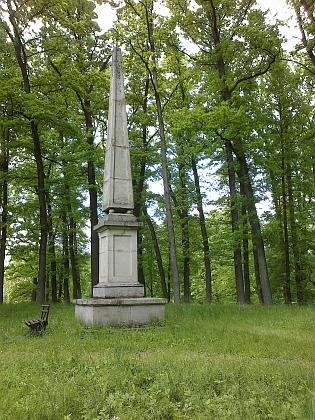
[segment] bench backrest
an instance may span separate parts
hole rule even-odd
[[[50,305],[42,305],[41,318],[45,323],[47,326],[48,324],[48,317],[49,313]]]

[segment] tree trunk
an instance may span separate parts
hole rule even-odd
[[[287,194],[286,187],[284,163],[284,159],[282,156],[282,165],[281,188],[281,194],[277,192],[278,188],[278,182],[273,171],[270,171],[271,186],[272,192],[272,199],[276,218],[279,228],[279,232],[275,232],[278,238],[278,244],[281,254],[281,264],[283,268],[283,295],[285,303],[292,303],[291,286],[291,279],[290,281],[291,274],[290,263],[289,244],[288,221]],[[280,194],[283,197],[281,202]],[[284,213],[285,208],[285,215]]]
[[[144,206],[143,211],[143,212],[146,217],[146,219],[150,232],[154,248],[158,267],[160,276],[161,286],[164,299],[165,298],[169,300],[170,300],[170,295],[166,285],[165,272],[163,266],[161,254],[159,248],[157,239],[154,227],[150,217],[149,216],[147,212],[147,210]]]
[[[248,229],[247,210],[246,203],[243,201],[246,200],[244,185],[240,178],[240,192],[242,199],[242,234],[243,240],[242,238],[243,248],[243,265],[244,287],[244,296],[246,304],[250,304],[251,291],[250,290],[250,284],[249,261],[249,257],[248,234]]]
[[[1,202],[0,206],[2,210],[0,218],[0,227],[1,225],[0,234],[0,298],[0,305],[4,300],[4,283],[5,261],[6,252],[7,236],[7,228],[8,206],[8,176],[9,156],[8,151],[9,135],[9,131],[3,128],[3,132],[1,137],[0,164],[0,174],[1,178],[0,182]]]
[[[295,280],[297,292],[297,301],[299,305],[306,304],[305,291],[305,287],[306,281],[305,276],[303,272],[303,268],[301,258],[300,244],[297,225],[295,217],[293,192],[291,174],[291,168],[289,164],[287,168],[287,173],[288,199],[289,216],[292,240],[292,250],[294,262],[295,272]]]
[[[189,304],[190,298],[190,252],[189,229],[188,209],[187,196],[187,188],[185,180],[184,171],[184,165],[179,164],[179,172],[180,186],[183,197],[182,204],[182,209],[180,212],[180,221],[182,236],[183,267],[184,287],[184,302]]]
[[[49,274],[51,287],[51,297],[53,303],[57,303],[57,272],[56,274],[57,268],[56,260],[55,245],[55,236],[53,232],[52,218],[50,200],[47,205],[48,209],[48,251],[50,263],[50,270]],[[49,295],[46,289],[46,301],[49,301]]]
[[[91,247],[91,280],[92,292],[94,287],[99,281],[99,240],[98,233],[94,230],[94,226],[98,224],[98,213],[97,192],[97,188],[95,174],[95,166],[93,162],[89,156],[88,161],[88,177],[90,209],[90,225]],[[91,111],[91,105],[90,100],[82,100],[81,98],[81,103],[83,110],[85,118],[86,131],[88,147],[92,149],[94,144],[93,123],[93,119]]]
[[[146,23],[147,25],[150,48],[152,55],[153,68],[151,74],[152,78],[151,81],[153,86],[158,120],[160,138],[162,167],[162,174],[164,193],[165,206],[167,222],[169,243],[171,268],[173,281],[174,304],[180,304],[180,290],[178,270],[176,251],[175,233],[172,213],[168,178],[167,155],[167,150],[166,143],[164,122],[161,102],[159,93],[155,52],[155,47],[153,33],[153,26],[151,16],[149,18],[149,12],[152,16],[152,11],[147,10],[147,19]]]
[[[235,244],[234,247],[234,266],[236,286],[237,300],[239,304],[245,304],[244,287],[243,279],[242,258],[240,242],[238,237],[239,233],[238,212],[236,206],[236,185],[234,163],[233,154],[230,142],[226,141],[225,145],[227,160],[228,174],[229,182],[230,200],[231,214],[232,230],[234,237]]]
[[[145,173],[146,169],[147,161],[146,153],[148,145],[148,137],[147,139],[148,128],[146,124],[142,124],[142,144],[143,152],[140,161],[140,170],[139,175],[138,182],[136,186],[136,193],[134,211],[134,215],[138,218],[140,217],[143,204],[142,201],[145,178]],[[141,230],[137,230],[137,242],[138,246],[137,250],[138,256],[138,280],[140,284],[143,284],[145,293],[146,293],[145,280],[144,272],[142,262],[143,258],[142,251],[142,234]],[[144,98],[142,106],[143,114],[146,115],[148,106],[148,96],[150,81],[148,77],[145,83],[145,87]],[[152,290],[152,278],[150,284]]]
[[[81,286],[80,273],[77,262],[76,241],[76,234],[75,236],[76,229],[76,225],[72,216],[70,216],[70,220],[68,240],[69,246],[69,251],[71,266],[71,270],[73,286],[73,299],[80,299],[81,297]]]
[[[199,220],[203,247],[204,262],[205,270],[206,297],[205,301],[208,303],[212,303],[212,277],[210,257],[210,250],[207,231],[206,226],[201,193],[199,175],[198,173],[196,161],[192,156],[191,161],[194,178],[194,182],[197,199],[197,208],[199,216]]]
[[[259,303],[264,304],[264,300],[262,290],[261,280],[260,278],[259,267],[257,251],[257,250],[253,243],[253,253],[254,265],[254,269],[256,285],[256,292],[258,296]]]
[[[185,180],[184,172],[185,170],[184,165],[180,162],[178,165],[178,169],[180,184],[180,188],[178,194],[179,202],[176,195],[170,185],[169,187],[172,198],[179,218],[181,230],[182,258],[183,256],[183,268],[184,302],[189,304],[190,298],[190,252],[189,229],[188,211],[187,192],[187,188]],[[182,155],[183,151],[178,154]]]
[[[282,140],[282,151],[281,149],[282,157],[282,174],[281,178],[282,198],[283,234],[284,244],[283,242],[284,247],[285,273],[285,278],[283,287],[284,293],[284,299],[286,304],[291,304],[292,302],[290,282],[290,264],[289,243],[288,226],[287,203],[287,197],[285,181],[285,157],[283,139]]]
[[[37,192],[39,200],[40,214],[40,229],[39,252],[38,277],[37,288],[37,302],[41,304],[45,303],[45,294],[46,272],[46,253],[48,233],[47,228],[47,216],[46,201],[45,180],[44,167],[42,158],[40,141],[38,131],[38,127],[32,120],[31,122],[32,134],[33,138],[34,148],[34,154],[37,166],[37,170],[38,184]]]
[[[69,248],[67,228],[67,219],[65,214],[63,214],[63,219],[64,229],[62,235],[62,241],[63,253],[62,251],[63,259],[63,292],[64,302],[68,303],[70,302],[69,285],[69,275],[70,271],[69,256]]]
[[[270,287],[263,240],[262,238],[260,224],[255,203],[250,176],[249,176],[247,163],[244,155],[242,151],[238,147],[238,151],[237,155],[240,166],[240,171],[244,184],[244,188],[247,200],[249,220],[251,227],[252,236],[253,240],[253,245],[257,252],[258,264],[263,297],[264,303],[266,305],[272,305],[272,299]]]

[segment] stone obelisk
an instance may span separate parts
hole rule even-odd
[[[159,321],[164,320],[166,299],[144,297],[144,286],[138,282],[137,263],[137,231],[142,225],[132,213],[134,207],[133,198],[126,109],[122,68],[122,59],[120,49],[115,47],[112,56],[108,126],[104,172],[102,208],[105,215],[94,229],[99,233],[100,247],[99,255],[100,263],[99,283],[93,287],[93,298],[75,299],[75,317],[79,320],[88,325],[146,324],[152,321]]]
[[[118,48],[114,48],[112,58],[110,84],[109,113],[108,116],[108,126],[105,161],[103,191],[103,201],[102,208],[105,213],[112,212],[123,213],[130,212],[134,209],[130,160],[127,120],[123,78],[121,50]]]
[[[108,126],[104,173],[102,208],[105,214],[101,221],[95,228],[99,233],[100,243],[100,274],[99,283],[93,288],[93,296],[106,298],[113,297],[139,297],[144,296],[144,288],[137,280],[137,230],[142,226],[131,212],[134,207],[132,185],[130,157],[124,89],[121,50],[117,47],[113,49],[111,69]]]

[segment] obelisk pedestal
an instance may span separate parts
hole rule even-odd
[[[144,296],[144,286],[139,283],[137,279],[137,231],[141,226],[134,215],[130,214],[107,213],[95,229],[99,232],[100,246],[100,272],[99,283],[93,289],[93,297],[104,298],[132,298]]]
[[[132,213],[134,207],[126,110],[122,66],[121,52],[119,48],[114,48],[112,57],[108,125],[105,159],[102,208],[105,215],[94,229],[99,233],[100,245],[100,269],[99,282],[93,289],[93,299],[75,299],[75,317],[79,320],[88,325],[146,324],[152,321],[160,321],[164,319],[166,299],[158,298],[145,298],[144,286],[138,282],[137,265],[137,232],[142,225]]]

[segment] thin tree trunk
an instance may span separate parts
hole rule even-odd
[[[67,228],[67,219],[64,213],[63,217],[63,221],[64,229],[62,235],[62,241],[63,253],[62,251],[63,259],[63,290],[64,302],[68,303],[70,302],[69,285],[69,275],[70,271],[69,256],[69,248]]]
[[[168,176],[167,159],[167,149],[166,144],[164,124],[162,112],[162,108],[157,86],[157,79],[156,68],[153,69],[154,79],[153,77],[155,92],[155,96],[158,118],[159,124],[159,128],[161,147],[162,169],[162,173],[164,192],[165,207],[166,213],[168,232],[170,256],[171,268],[172,275],[173,279],[173,283],[174,303],[179,305],[180,301],[180,290],[178,270],[177,262],[176,247],[174,226],[171,205],[169,186]]]
[[[258,263],[262,292],[265,305],[272,305],[272,297],[270,287],[264,246],[262,237],[261,232],[260,224],[255,203],[254,196],[250,179],[248,171],[247,163],[243,152],[238,152],[238,159],[240,166],[240,171],[244,184],[244,189],[246,194],[248,210],[249,220],[251,227],[252,236],[253,240],[253,245],[257,252]],[[237,149],[240,151],[240,148]]]
[[[253,253],[254,265],[254,269],[256,285],[256,290],[258,297],[259,303],[264,304],[264,299],[262,291],[261,278],[260,280],[259,266],[258,259],[257,250],[254,243],[253,244]]]
[[[48,233],[47,230],[47,214],[46,203],[45,180],[44,167],[42,158],[40,141],[38,133],[38,128],[36,124],[31,120],[32,133],[34,145],[34,153],[37,166],[38,185],[37,192],[39,200],[40,214],[40,228],[39,251],[38,277],[37,288],[37,303],[43,304],[45,300],[46,267],[46,253]]]
[[[3,129],[1,140],[0,161],[0,168],[1,180],[0,184],[1,198],[1,209],[2,207],[0,222],[1,229],[0,230],[0,296],[0,305],[4,300],[4,284],[5,262],[6,253],[7,235],[7,228],[8,206],[8,175],[9,157],[8,152],[9,132],[7,129]]]
[[[285,278],[283,287],[285,303],[290,305],[292,302],[290,282],[290,263],[289,244],[288,225],[287,202],[287,197],[285,181],[285,157],[283,139],[282,140],[282,170],[281,183],[282,193],[283,227],[284,249],[283,247],[284,252],[285,266]]]
[[[37,277],[34,277],[32,281],[33,286],[31,298],[32,302],[36,302],[37,298],[36,300],[37,290]]]
[[[81,297],[81,288],[80,273],[77,262],[76,242],[75,237],[76,239],[76,225],[72,216],[70,216],[70,220],[68,240],[69,246],[69,253],[71,265],[71,270],[73,286],[73,299],[80,299]]]
[[[139,180],[136,186],[136,197],[134,209],[134,215],[138,218],[140,217],[143,204],[142,201],[144,185],[145,179],[146,179],[145,174],[147,162],[147,157],[146,153],[148,145],[148,129],[147,124],[142,124],[142,143],[143,153],[140,160],[140,167]],[[142,283],[146,294],[145,279],[142,261],[143,261],[142,244],[142,231],[138,229],[137,234],[137,242],[138,246],[137,250],[138,258],[138,280],[141,285]],[[146,115],[148,107],[148,96],[150,81],[148,77],[146,78],[145,87],[144,98],[142,106],[143,114]]]
[[[272,199],[276,217],[279,227],[279,231],[277,235],[278,239],[278,244],[281,254],[281,264],[284,268],[283,277],[283,294],[285,303],[292,303],[291,286],[291,282],[290,278],[291,274],[290,263],[290,255],[285,250],[289,250],[288,217],[287,199],[286,194],[287,194],[285,185],[284,166],[282,166],[283,172],[281,179],[281,196],[285,197],[281,204],[280,194],[277,192],[278,184],[273,171],[270,171],[271,186],[272,192]],[[284,207],[286,210],[286,215],[282,214]]]
[[[190,298],[190,251],[189,228],[188,210],[187,195],[187,187],[185,181],[184,170],[184,165],[179,164],[179,176],[182,194],[183,196],[182,210],[180,212],[180,220],[182,236],[182,244],[183,260],[184,294],[184,302],[189,304]]]
[[[150,7],[151,9],[146,8],[146,22],[148,33],[148,38],[152,55],[152,61],[153,65],[151,73],[151,80],[154,92],[158,121],[161,147],[162,172],[165,206],[167,222],[170,256],[173,283],[174,303],[179,305],[180,301],[180,290],[178,269],[176,251],[175,235],[170,195],[169,186],[167,162],[167,150],[165,134],[165,129],[162,108],[161,101],[159,93],[157,72],[155,52],[155,46],[153,32],[152,14],[153,12],[153,2]]]
[[[203,246],[204,263],[205,269],[206,298],[205,300],[208,304],[212,302],[212,278],[210,254],[210,250],[205,220],[205,215],[204,215],[202,199],[200,184],[199,176],[197,168],[196,159],[193,157],[191,157],[191,161],[194,178],[194,182],[197,200],[197,211],[198,209],[200,227]]]
[[[305,276],[303,273],[303,269],[301,259],[300,246],[297,225],[295,218],[294,205],[293,192],[291,174],[291,168],[288,164],[287,171],[287,176],[288,198],[289,218],[291,231],[292,241],[292,250],[294,262],[295,272],[295,280],[297,292],[297,301],[300,306],[306,302],[305,296],[305,285],[306,281]]]
[[[233,154],[230,142],[226,141],[225,145],[227,160],[228,173],[229,183],[230,199],[232,230],[235,239],[234,252],[234,266],[236,285],[237,301],[240,305],[245,303],[244,286],[243,278],[242,259],[240,241],[238,237],[239,235],[239,229],[238,212],[236,206],[236,185],[234,163]]]
[[[178,166],[178,170],[180,182],[180,191],[178,195],[180,196],[180,202],[178,202],[176,195],[172,189],[171,185],[169,187],[170,193],[172,198],[180,221],[181,233],[182,254],[183,258],[183,268],[184,302],[189,304],[190,298],[190,252],[189,229],[188,211],[187,194],[187,187],[185,181],[183,173],[185,169],[183,164],[179,162]]]
[[[170,299],[170,295],[167,289],[165,276],[165,272],[163,266],[162,259],[154,227],[152,221],[147,212],[147,208],[143,207],[143,212],[146,217],[146,219],[150,232],[155,252],[157,264],[158,266],[160,276],[161,286],[164,299],[165,298],[169,300]]]
[[[244,287],[244,296],[246,304],[250,304],[250,298],[251,294],[250,289],[250,282],[249,261],[249,257],[248,234],[248,229],[247,210],[246,203],[243,201],[247,199],[246,198],[244,186],[242,179],[240,179],[240,191],[242,199],[242,234],[243,240],[242,238],[243,248],[243,265]]]
[[[138,282],[144,286],[144,296],[146,296],[146,285],[144,272],[143,265],[143,261],[142,242],[142,234],[140,230],[138,230],[137,233],[137,247],[138,267]]]
[[[99,240],[98,233],[94,230],[94,226],[98,224],[98,216],[97,189],[95,173],[95,166],[93,161],[89,157],[88,162],[88,175],[90,211],[90,225],[91,247],[91,280],[92,292],[94,287],[99,281]],[[80,98],[82,109],[84,113],[85,119],[86,130],[88,147],[92,149],[94,142],[94,134],[93,119],[91,111],[91,105],[90,100],[83,100]]]
[[[55,248],[55,236],[53,231],[52,220],[52,212],[50,203],[49,201],[47,205],[48,209],[48,251],[50,263],[50,270],[49,274],[51,287],[51,297],[53,303],[57,303],[57,268]],[[48,286],[46,289],[46,301],[50,301],[49,300]]]

